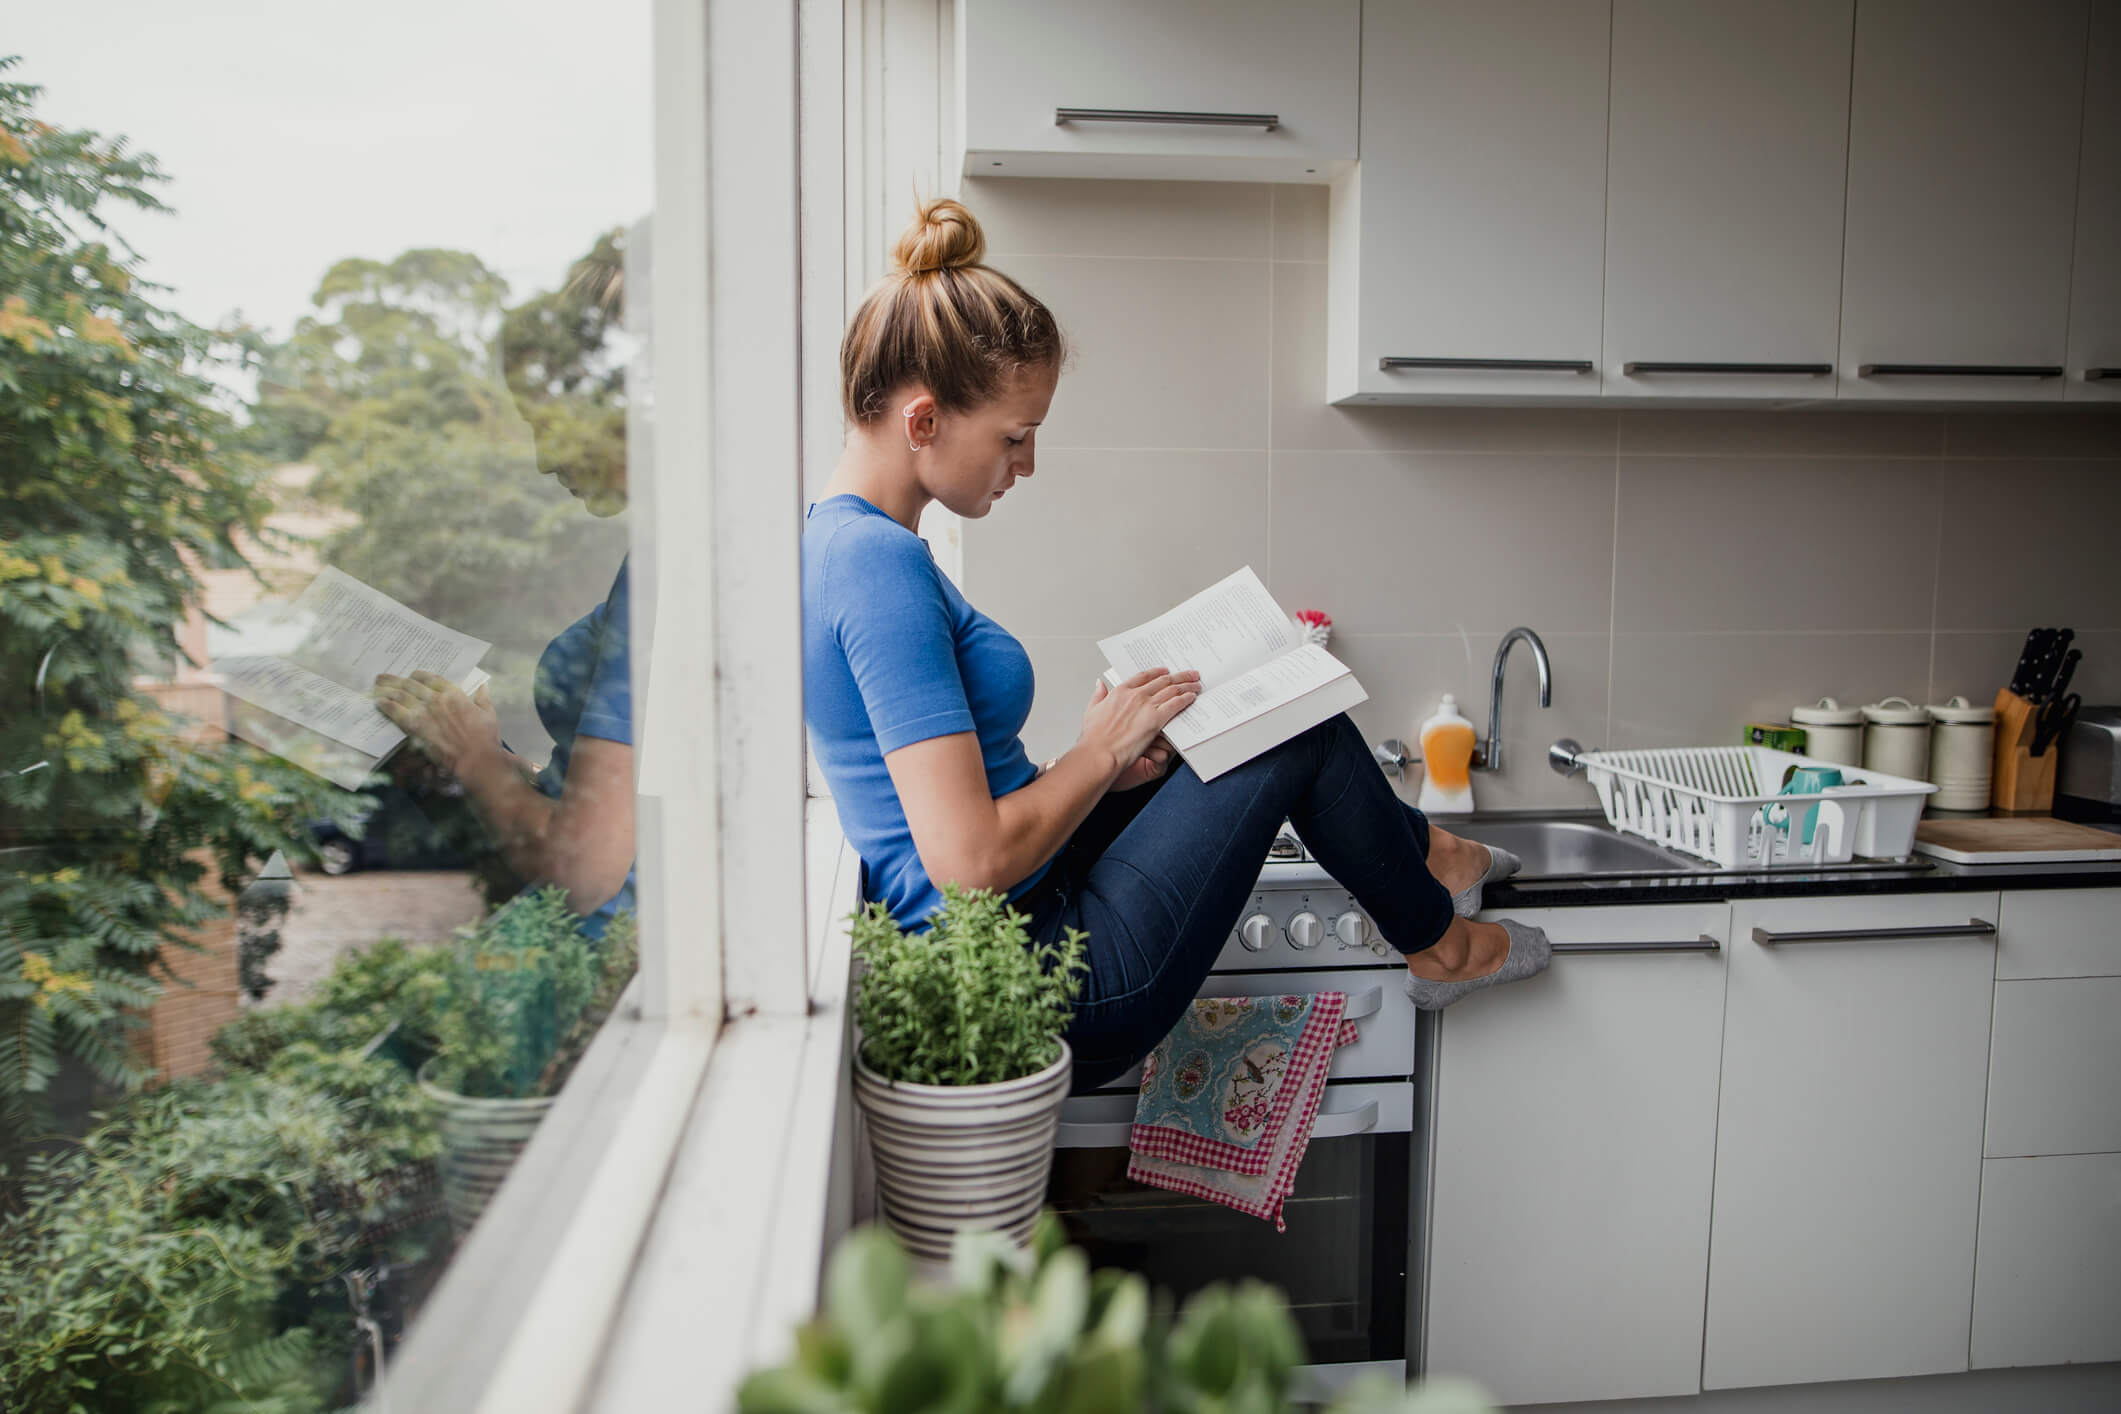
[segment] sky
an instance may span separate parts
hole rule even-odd
[[[163,300],[194,322],[214,326],[235,313],[276,335],[288,334],[328,266],[349,255],[384,260],[417,245],[470,250],[508,279],[514,297],[555,286],[600,231],[647,215],[652,200],[650,0],[372,0],[330,6],[310,0],[11,0],[0,28],[0,54],[22,56],[10,79],[45,86],[35,110],[47,122],[126,136],[135,150],[153,153],[171,179],[159,193],[174,217],[123,210],[112,223],[144,256],[143,275],[175,288]]]

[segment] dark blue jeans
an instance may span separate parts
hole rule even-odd
[[[1079,1093],[1108,1082],[1145,1057],[1176,1023],[1212,966],[1256,887],[1262,862],[1283,820],[1291,821],[1315,857],[1369,914],[1386,940],[1404,954],[1424,950],[1440,938],[1453,920],[1451,897],[1427,869],[1428,827],[1425,817],[1397,799],[1351,719],[1341,713],[1209,783],[1182,764],[1155,783],[1104,797],[1059,853],[1047,875],[1017,902],[1039,942],[1056,942],[1067,927],[1086,931],[1088,969],[1068,1037],[1075,1054],[1074,1089]]]

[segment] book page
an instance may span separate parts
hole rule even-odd
[[[1203,693],[1164,729],[1166,737],[1182,752],[1336,679],[1348,675],[1350,670],[1321,646],[1305,643]]]
[[[213,665],[227,694],[369,756],[382,757],[404,740],[404,734],[376,710],[368,691],[359,692],[285,659],[267,655],[217,659]],[[275,749],[267,742],[252,742],[268,750]]]
[[[286,655],[288,661],[367,697],[379,673],[408,676],[415,671],[429,671],[461,685],[491,645],[441,625],[335,568],[325,567],[294,602],[293,611],[309,619],[310,627],[299,644]]]
[[[1123,633],[1099,641],[1098,646],[1121,680],[1151,668],[1200,671],[1204,695],[1302,643],[1301,633],[1268,592],[1249,565],[1156,618]]]

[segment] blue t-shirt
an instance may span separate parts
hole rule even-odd
[[[630,745],[633,741],[630,671],[628,567],[622,562],[606,600],[555,638],[539,658],[534,685],[534,703],[540,720],[554,741],[551,758],[536,780],[539,791],[552,799],[560,798],[575,741],[584,736]],[[631,868],[619,893],[585,918],[580,931],[592,937],[601,937],[613,914],[634,907],[634,877]]]
[[[1037,775],[1019,736],[1030,710],[1035,682],[1029,656],[1014,636],[971,606],[937,566],[927,543],[862,498],[844,494],[813,505],[807,514],[802,547],[805,714],[816,756],[833,793],[843,830],[867,866],[870,898],[886,903],[901,926],[922,926],[943,900],[923,868],[883,757],[894,750],[926,739],[967,731],[976,732],[991,795],[999,797],[1020,789]],[[1043,877],[1050,860],[1008,891],[1015,898]]]

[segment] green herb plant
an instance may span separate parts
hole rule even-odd
[[[1173,1319],[1168,1298],[1135,1273],[1090,1269],[1082,1250],[1065,1246],[1059,1222],[1048,1213],[1026,1254],[991,1232],[958,1235],[950,1286],[917,1281],[908,1257],[884,1228],[861,1228],[842,1241],[828,1265],[820,1316],[796,1332],[795,1353],[783,1364],[751,1374],[737,1393],[739,1414],[994,1414],[998,1411],[1081,1414],[1159,1411],[1163,1414],[1292,1414],[1291,1379],[1305,1359],[1304,1344],[1280,1292],[1260,1282],[1196,1290]],[[1493,1407],[1471,1386],[1435,1382],[1411,1392],[1397,1381],[1379,1377],[1353,1387],[1332,1406],[1333,1414],[1486,1414]]]
[[[1007,1081],[1035,1073],[1054,1063],[1081,984],[1085,933],[1070,928],[1059,945],[1034,945],[1026,930],[1027,917],[1010,908],[998,892],[945,886],[929,932],[904,932],[881,903],[872,903],[853,919],[852,949],[861,967],[855,986],[855,1016],[862,1035],[862,1061],[887,1080],[957,1086]]]

